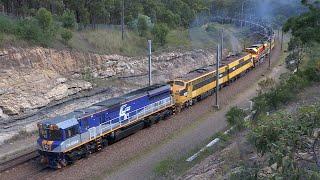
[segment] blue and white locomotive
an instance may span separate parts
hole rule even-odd
[[[37,142],[39,152],[42,162],[53,168],[60,168],[80,158],[88,156],[92,152],[98,151],[103,147],[111,143],[121,139],[139,130],[171,115],[174,111],[174,103],[171,94],[171,87],[166,84],[161,85],[155,85],[134,91],[130,93],[98,103],[86,108],[77,110],[64,116],[60,116],[38,123],[39,133],[39,138]]]

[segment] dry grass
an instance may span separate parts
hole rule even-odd
[[[100,54],[119,54],[129,56],[137,56],[146,55],[147,41],[147,37],[140,37],[136,32],[126,29],[125,35],[125,39],[123,42],[121,36],[121,31],[117,28],[112,27],[108,27],[103,29],[89,30],[84,30],[79,32],[75,32],[73,37],[69,43],[68,42],[69,46],[76,50],[88,52],[92,52]],[[215,47],[219,39],[219,34],[215,32],[207,32],[205,27],[195,27],[190,29],[179,29],[171,30],[167,36],[167,42],[164,47],[160,47],[156,44],[153,44],[153,50],[156,52],[171,51],[175,49],[184,49],[186,50],[204,48],[210,48]],[[233,32],[237,32],[233,26],[229,25],[221,25],[216,23],[212,25],[218,30],[222,28],[229,30]],[[229,41],[229,37],[226,35],[225,43],[225,47],[229,48],[231,46]],[[238,35],[235,33],[236,37]]]
[[[4,144],[12,143],[12,142],[22,139],[33,136],[34,135],[38,133],[38,131],[26,132],[28,131],[22,130],[20,131],[15,135],[11,137],[11,138],[4,141]]]
[[[100,29],[96,30],[88,30],[76,33],[70,42],[70,46],[74,48],[82,51],[86,51],[93,52],[101,54],[121,54],[131,56],[145,54],[146,40],[145,38],[140,37],[135,33],[128,30],[125,34],[125,39],[123,42],[122,40],[120,31],[113,29]]]

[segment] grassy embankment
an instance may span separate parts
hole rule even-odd
[[[8,47],[12,46],[17,47],[24,47],[41,46],[59,49],[72,49],[85,52],[91,52],[101,54],[118,54],[130,56],[138,56],[146,54],[147,38],[139,36],[137,32],[126,29],[124,42],[123,40],[122,42],[120,28],[116,26],[112,27],[106,27],[102,29],[90,29],[79,31],[73,31],[73,37],[69,42],[65,42],[60,35],[64,29],[60,27],[58,22],[54,22],[50,30],[42,30],[38,23],[31,20],[28,21],[11,18],[4,16],[0,16],[0,47]],[[243,33],[239,33],[230,25],[222,25],[214,23],[208,26],[196,27],[189,29],[177,28],[179,29],[171,29],[166,38],[166,43],[163,47],[156,44],[153,46],[155,53],[165,51],[171,51],[175,49],[181,49],[186,50],[202,48],[213,48],[219,40],[219,30],[223,28],[230,32],[233,32],[237,35],[243,35]],[[227,48],[232,46],[229,40],[229,35],[226,35],[225,40]],[[46,37],[50,34],[50,38]]]
[[[76,32],[74,36],[71,40],[69,44],[70,47],[77,50],[84,51],[95,52],[101,54],[119,54],[131,56],[137,56],[146,54],[146,46],[147,38],[138,36],[138,33],[128,30],[126,32],[124,41],[121,40],[121,33],[118,29],[112,28],[107,29],[87,30],[84,31]],[[205,27],[197,27],[189,29],[176,29],[170,30],[167,36],[165,45],[161,47],[154,47],[155,53],[177,49],[181,49],[186,50],[204,48],[211,48],[215,47],[219,39],[218,31],[222,28],[232,31],[236,31],[234,27],[227,25],[212,24],[211,27],[213,27],[209,30]],[[229,40],[229,36],[226,36],[225,39],[226,44],[225,48],[230,48],[231,44]],[[240,33],[236,35],[244,35]]]

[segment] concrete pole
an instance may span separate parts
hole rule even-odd
[[[272,40],[270,37],[269,48],[269,55],[268,60],[269,58],[269,65],[268,66],[270,70],[271,67],[271,56],[272,46],[271,48],[272,44]]]
[[[216,54],[217,52],[216,61],[216,90],[215,95],[216,93],[215,103],[214,107],[218,109],[219,109],[218,100],[219,84],[219,62],[221,57],[220,54],[220,47],[221,49],[220,45],[217,45],[217,50]]]
[[[283,50],[283,32],[281,28],[281,50]]]
[[[121,28],[122,36],[122,40],[124,40],[124,0],[122,0],[122,6],[121,21]]]
[[[152,84],[152,44],[151,40],[148,40],[148,66],[149,74],[148,78],[149,86],[153,85]]]
[[[223,54],[224,42],[224,37],[223,39],[224,35],[224,31],[222,28],[221,33],[221,43],[220,54],[220,58],[221,62],[223,58]]]
[[[243,15],[244,11],[243,13],[244,9],[244,2],[246,1],[243,1],[242,4],[241,17],[241,29],[243,26]]]

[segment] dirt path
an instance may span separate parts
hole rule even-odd
[[[33,176],[28,176],[32,179],[44,179],[42,177],[58,179],[86,179],[94,177],[105,179],[149,179],[154,177],[153,168],[156,163],[169,156],[181,155],[196,146],[200,144],[206,139],[226,127],[224,116],[227,110],[231,105],[248,106],[249,99],[255,95],[258,80],[268,73],[267,67],[267,62],[255,69],[231,85],[223,89],[220,93],[220,101],[222,109],[214,114],[212,107],[213,98],[211,97],[184,111],[176,115],[149,128],[143,130],[125,139],[106,148],[99,153],[94,154],[88,158],[78,161],[73,165],[59,171],[45,171]],[[0,175],[1,179],[19,179],[40,166],[37,162],[28,162],[4,173]],[[273,64],[276,65],[280,52],[278,46],[274,52],[272,60]],[[278,69],[277,73],[272,73],[276,77],[283,71]],[[284,68],[278,65],[275,69]]]

